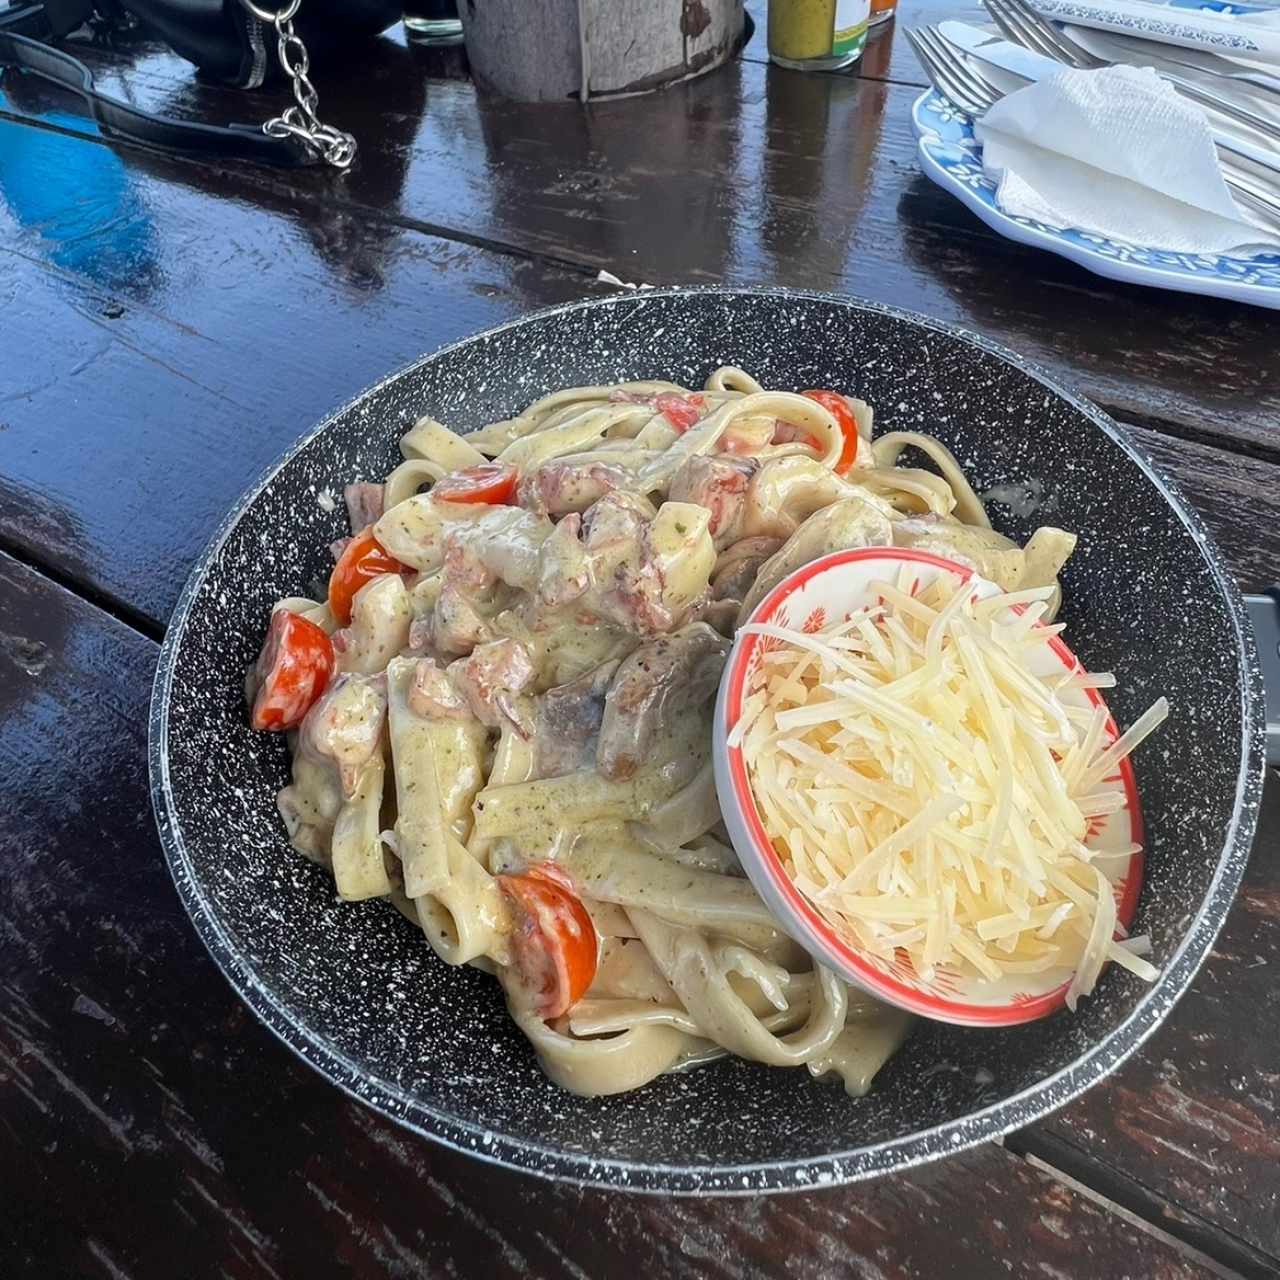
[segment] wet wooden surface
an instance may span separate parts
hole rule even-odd
[[[1280,1126],[1280,991],[1275,980],[1280,954],[1280,782],[1273,774],[1267,786],[1258,834],[1246,880],[1208,962],[1166,1023],[1121,1070],[1050,1120],[1008,1139],[1015,1151],[1030,1152],[1212,1252],[1220,1245],[1241,1269],[1280,1270]]]
[[[892,25],[873,39],[868,67],[879,59],[893,82],[848,74],[807,77],[746,60],[656,96],[595,104],[585,113],[575,104],[528,106],[477,99],[465,80],[424,80],[431,59],[389,41],[363,58],[359,77],[330,76],[323,102],[334,119],[365,135],[360,169],[346,177],[229,170],[207,181],[251,200],[322,203],[331,217],[442,230],[506,250],[648,283],[778,283],[851,292],[964,323],[1046,365],[1113,410],[1198,436],[1222,436],[1279,457],[1273,427],[1280,400],[1280,372],[1271,356],[1272,312],[1105,281],[1072,264],[993,236],[965,209],[919,174],[908,112],[924,81]],[[95,56],[102,85],[147,106],[194,118],[245,119],[283,104],[278,92],[254,97],[195,84],[173,57],[148,47],[129,60]],[[915,12],[974,17],[971,6],[939,0]],[[23,86],[28,108],[46,99]]]
[[[369,382],[442,343],[535,307],[606,291],[593,277],[603,267],[631,281],[777,283],[863,294],[964,323],[1040,362],[1121,417],[1203,513],[1245,587],[1267,585],[1280,567],[1280,371],[1272,312],[1105,282],[1057,259],[997,239],[917,172],[907,113],[922,77],[892,26],[853,74],[805,78],[766,67],[759,37],[730,69],[648,99],[532,110],[476,99],[458,55],[427,56],[390,39],[360,52],[358,77],[317,72],[327,113],[362,137],[363,163],[347,180],[198,164],[97,141],[67,99],[11,79],[0,82],[0,549],[0,653],[0,760],[17,803],[0,809],[0,1275],[384,1275],[555,1274],[1184,1276],[1225,1269],[1265,1276],[1280,1267],[1280,995],[1280,798],[1272,785],[1247,882],[1211,961],[1165,1025],[1118,1075],[1049,1121],[961,1159],[847,1191],[746,1202],[646,1200],[559,1189],[484,1168],[389,1127],[304,1070],[243,1011],[202,951],[172,892],[152,830],[145,783],[145,712],[156,645],[190,565],[231,500],[298,434]],[[178,114],[224,120],[265,116],[281,99],[199,86],[177,58],[148,45],[89,53],[105,86]],[[973,16],[966,6],[912,0],[909,16]]]
[[[583,272],[273,195],[218,192],[212,177],[184,161],[149,157],[141,164],[97,143],[0,119],[0,163],[23,174],[26,222],[17,217],[10,194],[0,256],[0,296],[4,299],[6,383],[0,408],[0,536],[33,560],[53,562],[76,580],[162,626],[195,557],[229,504],[294,438],[364,386],[429,349],[521,312],[610,290]],[[1269,518],[1271,462],[1238,458],[1207,432],[1190,441],[1139,428],[1139,439],[1193,493],[1248,587],[1265,585],[1280,562],[1280,523]],[[91,175],[98,187],[90,200],[81,181],[58,181],[65,174]]]

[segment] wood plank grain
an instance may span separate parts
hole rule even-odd
[[[1020,1145],[1059,1166],[1079,1161],[1081,1168],[1094,1168],[1099,1160],[1172,1202],[1198,1221],[1223,1228],[1264,1253],[1280,1258],[1280,993],[1275,977],[1280,958],[1280,777],[1273,773],[1267,783],[1258,834],[1244,885],[1215,948],[1192,987],[1169,1018],[1131,1062],[1060,1115],[1018,1136]]]
[[[0,365],[0,541],[153,627],[165,621],[194,559],[233,500],[293,439],[363,386],[446,341],[536,307],[605,291],[589,277],[285,198],[228,201],[211,197],[216,177],[172,162],[166,178],[123,164],[112,150],[73,137],[0,121],[0,155],[20,156],[29,180],[26,219],[0,209],[0,293],[6,316],[5,359]],[[1270,464],[1148,432],[1139,437],[1182,484],[1221,539],[1244,586],[1266,586],[1280,561],[1280,498]]]
[[[0,363],[0,539],[29,557],[159,622],[165,619],[196,554],[236,495],[301,433],[359,389],[440,344],[527,310],[604,291],[587,277],[338,213],[315,220],[316,207],[275,200],[264,206],[214,200],[207,191],[129,171],[110,150],[77,139],[0,121],[0,171],[6,154],[26,165],[26,224],[0,205],[0,300],[4,308],[4,355]]]
[[[203,951],[175,896],[153,832],[147,794],[145,724],[155,644],[4,556],[0,558],[0,767],[26,803],[0,814],[0,1168],[28,1173],[6,1180],[0,1273],[14,1279],[74,1275],[166,1280],[172,1277],[412,1276],[573,1277],[631,1274],[747,1277],[1056,1277],[1083,1274],[1177,1280],[1210,1274],[1196,1257],[1082,1197],[996,1145],[873,1184],[800,1196],[747,1200],[642,1198],[552,1185],[501,1171],[416,1138],[350,1101],[289,1055],[240,1005]]]
[[[1280,500],[1280,471],[1274,463],[1262,462],[1189,440],[1179,440],[1127,423],[1125,429],[1159,467],[1175,480],[1187,501],[1197,509],[1224,553],[1243,591],[1263,591],[1280,581],[1280,548],[1273,539],[1277,504]]]
[[[509,103],[476,95],[469,83],[432,81],[428,94],[416,53],[387,38],[370,47],[359,78],[328,73],[325,112],[364,140],[359,168],[340,181],[318,172],[282,174],[248,167],[220,172],[211,184],[246,203],[320,204],[354,219],[386,219],[655,283],[770,283],[855,293],[961,323],[1034,358],[1111,409],[1170,424],[1180,434],[1239,441],[1268,456],[1280,457],[1273,424],[1280,401],[1280,371],[1271,357],[1272,315],[1263,309],[1106,281],[1058,257],[1001,239],[919,173],[909,115],[916,88],[845,75],[804,75],[746,60],[658,94],[592,105]],[[197,83],[181,61],[150,44],[128,56],[93,54],[101,83],[146,105],[191,118],[234,119],[284,103],[277,93],[251,97]],[[177,181],[193,167],[132,151],[130,168]],[[51,101],[26,84],[8,86],[9,109],[37,113]],[[974,16],[972,3],[928,0],[919,16]]]

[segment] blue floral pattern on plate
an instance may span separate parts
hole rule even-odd
[[[1009,238],[1055,252],[1100,275],[1139,284],[1233,299],[1280,310],[1280,253],[1249,258],[1179,253],[1110,239],[1072,228],[1063,228],[1004,213],[995,202],[996,184],[983,172],[981,147],[974,136],[971,119],[935,92],[927,91],[913,104],[913,118],[922,168],[932,180],[953,193],[990,228]]]

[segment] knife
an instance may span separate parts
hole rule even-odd
[[[1154,65],[1158,68],[1163,64],[1197,72],[1212,79],[1224,79],[1280,97],[1280,77],[1203,50],[1185,48],[1122,33],[1068,25],[1069,36],[1094,55],[1113,62],[1123,62],[1135,65]]]

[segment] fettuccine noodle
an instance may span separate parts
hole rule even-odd
[[[908,1033],[908,1016],[878,1004],[819,967],[782,932],[739,869],[720,819],[711,767],[711,705],[731,636],[766,592],[791,571],[832,550],[879,545],[922,547],[969,565],[1007,590],[1054,585],[1074,536],[1042,528],[1025,550],[994,531],[954,457],[932,437],[894,432],[872,444],[872,410],[859,400],[765,389],[739,368],[718,368],[698,393],[664,380],[573,388],[544,397],[516,416],[463,436],[427,418],[402,437],[403,462],[381,481],[350,486],[353,541],[341,554],[327,601],[290,597],[277,605],[318,654],[330,645],[334,670],[311,691],[306,719],[289,707],[272,721],[264,706],[286,705],[289,686],[277,653],[265,654],[251,685],[258,727],[290,728],[294,771],[278,802],[295,849],[330,868],[343,899],[385,898],[412,920],[445,963],[480,965],[502,982],[513,1017],[554,1082],[588,1096],[639,1088],[659,1074],[723,1054],[835,1076],[861,1094]],[[912,448],[922,465],[898,465]]]

